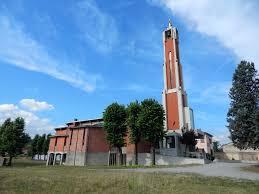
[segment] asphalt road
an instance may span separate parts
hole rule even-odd
[[[122,170],[133,172],[155,172],[176,173],[196,173],[201,175],[217,177],[227,177],[237,179],[258,180],[259,180],[259,173],[248,172],[241,169],[242,167],[246,167],[251,165],[255,165],[256,164],[238,163],[233,163],[219,162],[215,162],[209,164],[197,166],[183,167],[162,168],[144,168],[128,169],[124,169]]]

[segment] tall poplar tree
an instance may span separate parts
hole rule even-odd
[[[259,101],[259,85],[257,72],[255,68],[254,64],[246,61],[241,61],[234,73],[232,81],[232,86],[229,93],[229,96],[231,100],[230,107],[227,116],[228,127],[230,132],[232,141],[235,146],[240,149],[245,149],[252,148],[254,149],[259,148],[259,133],[258,124],[256,124]]]
[[[127,110],[127,124],[129,128],[129,135],[130,141],[133,145],[134,143],[134,151],[135,165],[139,164],[138,163],[138,143],[140,142],[141,136],[141,132],[140,128],[138,124],[139,115],[141,110],[141,106],[137,101],[129,104],[126,110]]]
[[[119,160],[119,164],[122,165],[122,148],[125,144],[125,137],[127,134],[126,115],[126,111],[124,105],[120,105],[117,103],[112,103],[112,104],[108,106],[105,110],[103,114],[104,124],[104,128],[107,132],[107,139],[111,147],[115,147],[118,149],[119,157],[118,155]]]

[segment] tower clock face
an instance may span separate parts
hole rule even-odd
[[[167,30],[165,33],[166,39],[172,38],[171,37],[172,35],[171,30]]]

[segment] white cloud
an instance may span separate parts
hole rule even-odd
[[[78,65],[74,64],[70,62],[64,61],[59,60],[53,57],[48,53],[46,48],[38,42],[32,38],[29,34],[25,32],[24,28],[21,23],[17,22],[15,19],[8,15],[1,14],[0,17],[0,60],[9,64],[14,65],[27,70],[43,73],[53,77],[60,80],[67,82],[73,86],[81,89],[87,92],[94,91],[96,82],[99,76],[95,75],[91,75],[78,68]]]
[[[229,101],[228,95],[230,87],[231,87],[231,82],[220,82],[209,86],[201,91],[198,96],[199,97],[194,97],[190,99],[192,102],[199,103],[210,103],[217,104],[228,103]]]
[[[98,51],[102,53],[107,53],[111,51],[116,44],[118,39],[118,33],[116,23],[113,17],[112,17],[99,8],[95,1],[91,0],[83,0],[78,2],[74,10],[74,15],[76,23],[81,32],[83,39]]]
[[[13,104],[1,104],[0,107],[0,112],[12,111],[18,109],[18,107]]]
[[[199,0],[195,1],[191,0],[148,0],[149,3],[154,4],[158,4],[161,6],[166,6],[172,13],[174,15],[181,17],[187,24],[190,27],[204,35],[215,37],[226,47],[232,50],[240,60],[242,59],[254,61],[257,68],[259,67],[259,45],[256,44],[259,31],[259,26],[258,24],[259,18],[257,1],[233,0]]]
[[[219,134],[221,135],[217,135],[213,136],[213,140],[215,141],[219,141],[221,145],[224,144],[231,142],[230,138],[228,137],[230,137],[230,133],[228,132],[224,132],[224,133]]]
[[[51,124],[49,119],[47,118],[41,118],[34,114],[34,113],[27,111],[24,110],[13,104],[0,104],[0,124],[3,123],[5,119],[9,118],[14,119],[18,117],[21,117],[25,119],[26,127],[26,132],[30,134],[32,136],[38,133],[40,134],[45,133],[49,133],[53,132],[54,126]]]
[[[34,99],[22,99],[20,102],[21,105],[25,108],[31,111],[37,111],[52,110],[54,109],[54,106],[44,101],[40,102],[41,101],[37,101]]]

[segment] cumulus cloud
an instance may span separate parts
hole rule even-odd
[[[98,51],[102,53],[107,53],[111,51],[117,42],[118,36],[118,32],[116,23],[113,17],[101,10],[98,6],[95,1],[91,0],[82,0],[77,3],[73,13],[74,13],[74,17],[77,25],[80,30],[83,40],[88,43],[94,48]]]
[[[21,105],[25,108],[31,111],[37,111],[52,110],[54,109],[54,106],[44,101],[40,102],[41,101],[37,101],[34,99],[22,99],[20,102]]]
[[[2,12],[0,15],[0,60],[8,64],[13,65],[28,70],[43,73],[53,77],[60,80],[64,81],[77,88],[79,88],[87,92],[93,91],[95,88],[96,82],[99,77],[100,76],[87,73],[81,69],[80,69],[78,64],[74,64],[70,61],[62,61],[57,59],[50,55],[45,47],[37,41],[31,37],[29,33],[26,33],[23,25],[17,21],[11,16],[7,14],[5,16]]]
[[[259,68],[259,45],[256,44],[259,31],[259,26],[258,24],[259,18],[257,1],[233,0],[199,0],[195,1],[191,0],[148,0],[149,3],[164,6],[170,10],[172,14],[178,16],[184,20],[188,26],[200,33],[209,36],[217,38],[218,41],[227,48],[231,49],[240,60],[243,59],[253,61],[256,63],[256,67]]]
[[[0,124],[1,124],[8,118],[14,119],[18,117],[21,117],[25,119],[26,127],[26,132],[30,134],[32,136],[36,134],[49,133],[54,132],[52,131],[55,127],[54,126],[48,118],[42,118],[38,116],[34,113],[30,111],[25,110],[14,104],[0,104]],[[45,102],[44,101],[44,106],[46,107]],[[32,106],[31,106],[31,108],[36,108]],[[41,108],[43,107],[41,103]],[[46,104],[49,105],[47,102]],[[36,103],[38,102],[36,101],[35,101]],[[38,108],[37,106],[36,110]],[[53,105],[49,106],[50,107]]]

